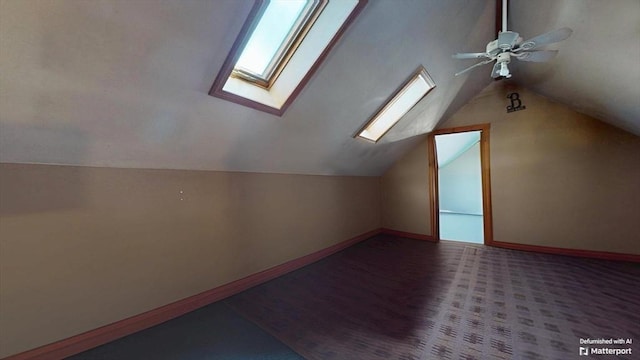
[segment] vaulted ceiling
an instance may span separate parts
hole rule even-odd
[[[458,78],[452,75],[470,62],[450,59],[454,52],[483,51],[486,43],[495,37],[495,0],[371,0],[282,118],[209,96],[207,92],[222,65],[252,5],[254,0],[119,0],[62,0],[42,1],[0,0],[0,161],[122,167],[224,170],[313,174],[380,175],[431,128],[429,124],[446,119],[492,81],[490,65]],[[571,38],[557,45],[561,54],[549,64],[516,64],[510,80],[598,118],[640,135],[640,7],[638,0],[548,0],[542,1],[510,0],[510,27],[527,38],[566,25],[575,30]],[[422,64],[437,84],[435,89],[401,120],[377,145],[351,137],[414,71]]]
[[[567,26],[574,30],[570,38],[549,48],[560,49],[558,57],[549,63],[528,64],[522,63],[516,64],[513,71],[517,73],[516,81],[521,85],[552,99],[570,106],[579,111],[640,136],[640,0],[613,0],[609,1],[589,0],[538,0],[534,1],[512,0],[513,5],[510,14],[510,27],[523,34],[531,36],[553,29]]]

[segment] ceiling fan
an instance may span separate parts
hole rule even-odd
[[[507,78],[511,77],[508,65],[513,58],[521,61],[538,62],[546,62],[557,56],[558,50],[534,50],[540,47],[567,39],[571,35],[572,30],[566,27],[543,34],[524,41],[517,32],[507,31],[507,0],[502,0],[502,31],[498,31],[498,38],[488,43],[485,52],[477,53],[458,53],[453,55],[453,59],[486,59],[478,63],[471,66],[455,74],[456,77],[478,67],[496,61],[493,68],[491,76],[495,79],[502,77]]]

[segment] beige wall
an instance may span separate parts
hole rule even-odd
[[[422,141],[381,177],[340,177],[194,171],[148,170],[36,165],[0,164],[0,357],[52,342],[167,304],[318,250],[379,227],[431,235],[426,141]],[[578,113],[519,88],[525,111],[506,114],[507,90],[500,81],[490,86],[440,127],[449,127],[490,122],[494,233],[494,240],[527,244],[640,254],[640,220],[640,138]]]
[[[640,254],[640,168],[640,137],[620,130],[523,89],[507,88],[503,82],[495,82],[438,128],[445,128],[490,122],[490,150],[494,240],[498,241],[576,249]],[[425,144],[418,146],[423,156],[405,157],[383,176],[383,190],[394,194],[394,204],[411,203],[411,208],[423,208],[429,201],[422,192],[415,197],[403,188],[416,188],[418,183],[427,181],[423,174],[403,179],[395,175],[399,168],[427,169]],[[404,229],[419,229],[430,217],[418,216],[405,216],[404,210],[386,209],[382,219],[392,219]],[[506,114],[505,106],[510,105],[506,95],[516,89],[519,93],[526,110]],[[390,177],[396,180],[390,185],[384,180]]]
[[[426,138],[391,167],[382,177],[382,224],[384,228],[425,235],[431,235],[429,195],[429,181],[427,144]]]
[[[34,165],[0,164],[0,357],[26,350],[74,335],[167,304],[327,247],[339,242],[380,227],[380,182],[378,177],[341,177],[193,171],[148,170]]]

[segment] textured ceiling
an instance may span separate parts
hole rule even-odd
[[[38,1],[0,0],[0,161],[145,168],[199,169],[313,174],[380,175],[427,131],[430,123],[448,117],[491,82],[489,65],[457,79],[452,75],[469,63],[451,60],[451,53],[482,50],[487,42],[495,37],[495,2],[475,0],[371,0],[282,118],[206,95],[252,5],[252,0],[170,1],[144,0],[103,1],[67,0]],[[514,80],[548,97],[561,101],[633,132],[640,133],[639,84],[638,74],[640,1],[546,1],[542,7],[538,1],[512,0],[512,27],[527,37],[565,25],[574,28],[573,36],[561,44],[561,55],[551,64],[528,64],[514,68]],[[436,83],[436,88],[376,145],[351,137],[418,66],[423,64]]]

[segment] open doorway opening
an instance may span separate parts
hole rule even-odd
[[[434,234],[438,239],[458,241],[481,244],[490,244],[492,240],[488,142],[489,138],[489,124],[460,128],[437,130],[430,137],[430,169],[432,204],[432,224],[434,224]]]
[[[439,213],[440,235],[442,239],[484,244],[483,227],[482,188],[480,150],[480,131],[465,132],[436,135],[435,139],[438,171],[439,195]]]

